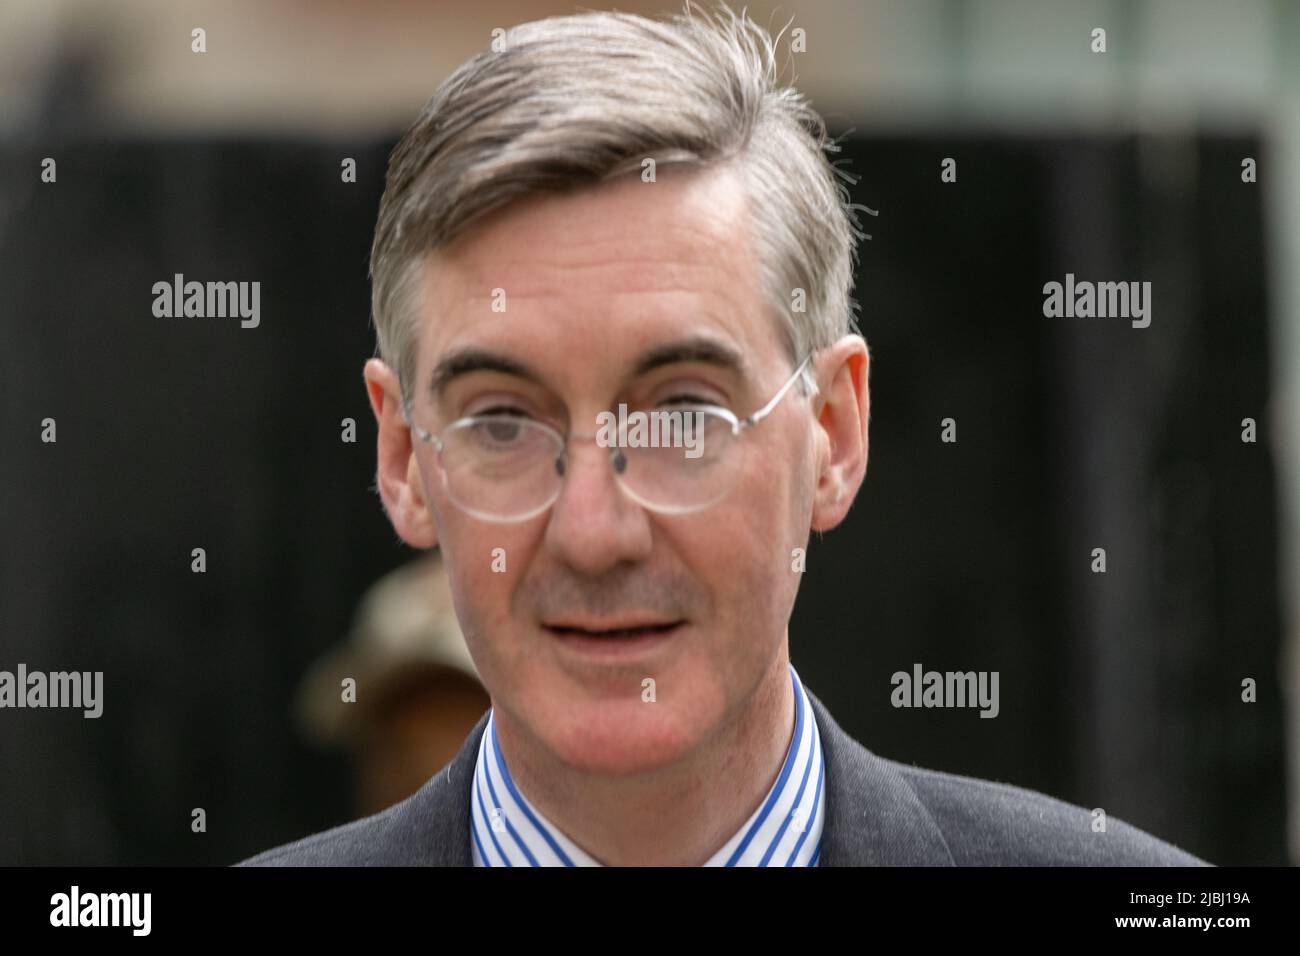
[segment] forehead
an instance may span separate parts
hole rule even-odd
[[[779,352],[780,336],[765,308],[754,251],[749,200],[741,174],[732,166],[701,169],[661,166],[653,183],[643,182],[638,173],[596,188],[570,194],[533,196],[492,214],[428,260],[423,277],[419,366],[426,370],[446,351],[469,345],[492,348],[532,364],[564,368],[568,382],[594,383],[620,361],[670,339],[704,334],[731,344],[761,365],[765,352]]]

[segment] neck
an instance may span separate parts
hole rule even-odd
[[[786,642],[746,705],[727,717],[711,736],[674,764],[651,771],[614,777],[572,769],[544,748],[539,740],[501,710],[494,710],[499,746],[516,784],[536,808],[594,859],[611,866],[701,866],[740,829],[762,802],[777,779],[793,737],[795,705]]]

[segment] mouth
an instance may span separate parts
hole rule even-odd
[[[665,647],[676,642],[686,629],[686,620],[615,620],[611,622],[586,622],[578,624],[569,620],[542,625],[542,630],[549,634],[565,655],[587,663],[628,663],[634,659],[648,659],[661,653]]]
[[[668,634],[684,624],[684,619],[664,622],[618,622],[606,627],[584,626],[569,623],[543,624],[544,629],[556,636],[616,640],[627,640]]]

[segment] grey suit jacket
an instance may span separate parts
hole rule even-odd
[[[1206,862],[1110,816],[1104,832],[1093,832],[1091,812],[1033,791],[989,781],[917,768],[878,757],[844,732],[814,694],[808,692],[823,746],[826,802],[819,866],[916,865],[920,866],[1059,865],[1204,866]],[[488,719],[485,712],[454,758],[414,794],[382,812],[266,851],[237,864],[241,866],[471,866],[470,795],[478,744]]]

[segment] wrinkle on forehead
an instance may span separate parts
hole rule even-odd
[[[661,168],[658,182],[644,184],[636,174],[592,189],[562,194],[536,194],[495,212],[433,255],[442,277],[473,291],[500,286],[499,276],[510,274],[512,295],[570,294],[577,275],[597,284],[590,292],[614,292],[620,288],[652,290],[671,287],[696,270],[716,270],[733,279],[738,265],[752,266],[747,193],[740,175],[731,167],[699,169]]]
[[[497,345],[540,369],[567,368],[565,385],[591,384],[621,370],[633,354],[659,341],[707,329],[754,357],[756,370],[766,364],[761,355],[783,349],[779,330],[765,311],[749,230],[751,223],[744,181],[731,166],[706,169],[660,169],[657,183],[643,183],[637,174],[584,192],[534,195],[486,217],[451,244],[431,256],[424,274],[427,363],[450,348],[468,344]],[[493,312],[494,289],[504,292],[506,312]]]

